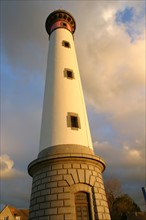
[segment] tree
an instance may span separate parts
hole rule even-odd
[[[105,189],[108,203],[110,212],[112,211],[112,209],[115,199],[121,195],[122,195],[121,184],[119,180],[115,179],[107,179],[105,182]]]
[[[126,213],[135,212],[139,212],[140,210],[139,206],[137,205],[129,195],[125,194],[121,196],[116,198],[113,205],[113,211],[115,211],[121,213]]]
[[[121,188],[121,182],[120,184],[119,180],[114,179],[111,179],[106,181],[105,182],[105,189],[107,197],[107,199],[112,220],[116,220],[121,219],[122,215],[124,216],[125,215],[126,217],[126,213],[137,212],[141,211],[139,207],[130,196],[126,194],[123,194]]]

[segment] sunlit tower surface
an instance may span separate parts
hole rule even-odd
[[[110,217],[102,177],[102,173],[105,168],[105,163],[103,159],[94,154],[84,99],[82,89],[74,44],[74,34],[76,27],[75,20],[71,14],[63,10],[56,10],[49,15],[46,21],[46,29],[49,36],[49,48],[47,65],[45,91],[42,118],[40,141],[40,150],[37,159],[31,162],[28,168],[28,172],[33,178],[30,206],[30,211],[29,220],[103,220],[110,220]]]

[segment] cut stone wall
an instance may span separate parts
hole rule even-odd
[[[29,172],[33,177],[32,191],[31,195],[29,220],[76,220],[75,199],[75,193],[81,191],[89,193],[90,197],[91,209],[91,220],[110,220],[109,210],[108,207],[105,192],[101,173],[103,172],[104,166],[99,158],[94,155],[83,156],[79,155],[74,156],[70,154],[70,156],[64,155],[64,157],[56,158],[51,157],[51,159],[48,157],[42,159],[38,159],[32,162],[29,167]]]

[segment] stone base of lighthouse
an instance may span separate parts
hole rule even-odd
[[[38,159],[34,160],[29,166],[28,169],[29,173],[33,178],[30,206],[30,211],[29,220],[74,220],[78,219],[97,220],[110,220],[109,210],[108,207],[105,192],[101,173],[102,173],[105,167],[104,161],[99,157],[95,156],[93,151],[87,147],[76,145],[60,145],[47,148],[38,155]]]

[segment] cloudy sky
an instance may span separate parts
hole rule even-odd
[[[43,98],[48,46],[48,36],[45,30],[45,21],[49,13],[57,9],[64,9],[70,12],[74,17],[77,24],[77,28],[75,34],[75,43],[81,77],[91,131],[94,149],[97,155],[101,156],[106,160],[107,168],[103,175],[104,179],[109,178],[115,178],[120,180],[122,184],[123,192],[128,194],[144,209],[144,199],[140,188],[145,185],[145,117],[145,1],[121,1],[47,1],[1,1],[1,158],[1,201],[2,205],[9,204],[22,208],[29,206],[29,202],[31,185],[31,178],[27,173],[27,167],[29,163],[37,157],[39,150],[39,141]]]

